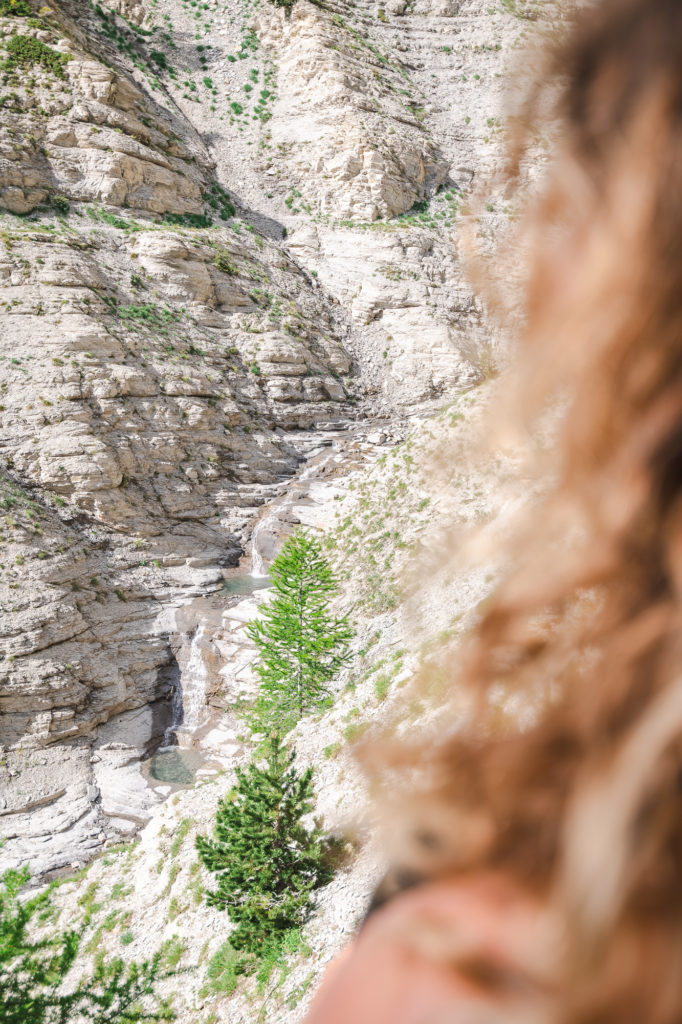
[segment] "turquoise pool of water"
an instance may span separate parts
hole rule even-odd
[[[166,747],[158,750],[151,758],[149,762],[149,772],[152,778],[164,783],[182,786],[190,786],[194,784],[196,773],[205,763],[205,758],[199,751],[177,747]]]
[[[258,590],[270,587],[270,580],[266,577],[255,577],[248,575],[241,575],[224,579],[223,584],[223,593],[228,595],[241,596],[247,596]]]

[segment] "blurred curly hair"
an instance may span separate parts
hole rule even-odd
[[[522,135],[512,157],[517,169],[535,128],[552,123],[555,141],[545,184],[524,224],[528,256],[519,397],[526,413],[538,413],[561,394],[565,407],[557,442],[558,480],[516,539],[515,565],[486,605],[481,620],[449,667],[452,687],[470,693],[475,712],[441,744],[390,750],[379,770],[393,786],[402,767],[412,784],[413,800],[401,806],[401,826],[411,845],[402,869],[436,879],[489,869],[500,870],[556,908],[565,924],[565,947],[555,980],[555,1020],[572,1024],[672,1024],[682,1019],[682,316],[682,4],[677,0],[602,0],[581,9],[551,54],[550,69],[525,108]],[[541,709],[531,727],[500,732],[497,692],[524,694]]]

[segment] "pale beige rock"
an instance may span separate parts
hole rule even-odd
[[[400,75],[387,66],[382,74],[374,71],[380,66],[369,49],[364,61],[353,54],[354,37],[342,19],[305,0],[299,0],[291,10],[262,8],[253,22],[257,33],[278,57],[280,98],[275,106],[272,132],[274,141],[286,154],[290,180],[294,179],[306,199],[326,213],[339,217],[372,221],[379,217],[390,217],[408,210],[416,201],[431,193],[445,179],[448,165],[409,110],[399,99]]]
[[[157,232],[144,235],[140,240],[137,248],[140,264],[147,272],[151,280],[160,287],[165,297],[183,301],[193,301],[213,305],[216,299],[213,283],[205,260],[196,257],[189,246],[178,236]]]
[[[48,94],[38,93],[48,109],[57,103],[54,120],[46,124],[42,119],[34,117],[30,126],[34,146],[22,151],[22,160],[13,146],[0,141],[0,205],[17,213],[26,213],[45,200],[52,191],[76,200],[96,201],[153,213],[201,212],[200,172],[185,161],[190,154],[186,148],[170,146],[165,135],[157,129],[149,130],[136,114],[146,107],[144,96],[132,83],[96,60],[71,59],[65,66],[65,80],[58,85],[63,92],[62,106]],[[33,110],[33,92],[20,85],[16,93],[20,106],[27,111]],[[19,117],[15,114],[8,114],[10,121]],[[64,52],[71,52],[67,43]]]

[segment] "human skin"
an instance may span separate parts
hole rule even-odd
[[[546,977],[556,948],[556,929],[542,905],[531,901],[498,876],[488,875],[469,879],[425,885],[400,895],[370,916],[356,939],[329,968],[304,1024],[515,1024],[539,1024],[546,1020],[546,987],[540,979]]]

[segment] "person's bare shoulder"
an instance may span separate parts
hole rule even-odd
[[[553,929],[544,908],[526,898],[501,878],[489,875],[471,879],[425,885],[402,894],[370,916],[357,939],[330,968],[304,1024],[488,1024],[539,1023],[545,1019],[542,979],[547,977],[551,952],[555,947]]]

